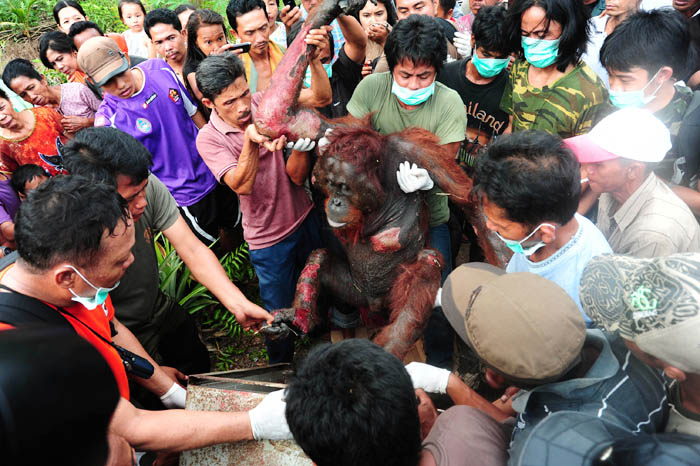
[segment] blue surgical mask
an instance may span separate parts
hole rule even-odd
[[[478,73],[483,77],[488,78],[493,77],[501,73],[507,66],[509,64],[510,58],[499,59],[497,58],[480,58],[478,53],[474,53],[471,59]]]
[[[619,91],[609,90],[610,102],[616,107],[621,109],[629,107],[640,108],[651,102],[655,97],[660,88],[663,83],[659,84],[652,94],[645,96],[644,92],[646,89],[656,77],[660,71],[660,69],[647,83],[642,89],[634,91]]]
[[[408,89],[401,86],[393,79],[392,89],[392,93],[402,102],[407,105],[414,106],[419,105],[425,102],[433,95],[435,87],[435,80],[429,86],[415,90]]]
[[[535,253],[536,251],[545,246],[545,242],[540,241],[533,245],[525,248],[521,245],[526,241],[538,231],[541,227],[545,225],[549,226],[554,229],[555,228],[553,225],[546,223],[542,223],[523,239],[518,241],[506,239],[501,236],[498,232],[494,231],[494,232],[506,245],[510,249],[517,254],[522,254],[526,256],[529,256]]]
[[[532,65],[538,68],[545,68],[553,64],[556,60],[558,56],[558,48],[560,39],[549,40],[541,39],[537,39],[521,36],[521,42],[526,60]]]
[[[304,80],[304,84],[305,86],[310,88],[311,86],[311,72],[310,67],[307,67]],[[323,66],[329,79],[332,77],[332,64],[328,63],[330,64],[323,64]]]
[[[96,287],[73,266],[69,265],[72,270],[76,272],[81,279],[96,291],[95,295],[92,297],[85,297],[77,295],[70,287],[69,290],[73,295],[72,300],[81,304],[89,310],[93,310],[99,306],[104,304],[110,291],[112,291],[120,285],[118,281],[114,286],[110,288]]]

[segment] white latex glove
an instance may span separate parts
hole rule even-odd
[[[160,400],[165,407],[169,409],[185,409],[186,394],[186,390],[176,382],[173,385],[164,395],[160,396]]]
[[[409,374],[413,383],[415,389],[422,389],[427,392],[432,393],[437,393],[446,394],[448,382],[451,372],[450,371],[423,363],[417,362],[412,362],[405,366]]]
[[[279,390],[269,394],[254,408],[249,411],[249,416],[253,435],[256,440],[284,440],[293,438],[288,426],[285,415],[286,403],[284,399],[284,390]]]
[[[471,37],[461,32],[457,31],[454,35],[453,44],[457,48],[458,53],[464,58],[472,56],[472,48]]]
[[[326,148],[330,143],[328,139],[332,131],[332,128],[328,128],[325,132],[325,133],[323,137],[319,139],[318,144],[318,148],[320,152],[324,152]]]
[[[301,151],[303,152],[312,150],[316,146],[316,142],[308,138],[303,138],[293,142],[288,142],[286,145],[287,148],[290,148],[295,151]]]
[[[399,169],[397,172],[397,181],[401,189],[405,193],[411,193],[420,190],[429,190],[433,188],[434,184],[427,170],[418,167],[415,163],[411,166],[410,162],[406,161],[399,165]]]
[[[439,288],[436,294],[434,304],[433,306],[434,308],[441,307],[441,300],[442,288],[443,287]]]

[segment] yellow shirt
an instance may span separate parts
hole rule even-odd
[[[248,82],[251,94],[257,92],[257,72],[248,52],[240,56],[243,63],[246,74],[246,78]],[[269,44],[269,56],[271,71],[273,73],[282,58],[284,54],[285,50],[275,43],[271,41]]]

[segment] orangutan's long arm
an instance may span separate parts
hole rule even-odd
[[[480,208],[478,199],[472,194],[473,182],[457,164],[453,153],[449,152],[455,148],[444,145],[426,144],[427,140],[434,142],[438,140],[432,133],[415,128],[410,128],[398,134],[395,143],[405,147],[401,152],[409,155],[405,158],[420,167],[426,169],[435,183],[445,195],[449,196],[449,200],[460,207],[465,213],[471,224],[475,227],[481,248],[484,252],[487,262],[500,267],[502,262],[494,248]]]
[[[305,72],[309,64],[309,59],[314,47],[305,43],[304,39],[309,31],[331,23],[342,11],[337,0],[325,0],[322,4],[317,7],[316,11],[307,18],[295,40],[284,55],[274,72],[269,85],[257,109],[255,117],[255,124],[259,132],[273,139],[284,135],[292,142],[302,138],[321,139],[329,125],[323,121],[315,111],[299,107],[298,100]],[[350,0],[349,3],[358,3]]]

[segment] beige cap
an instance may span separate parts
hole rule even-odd
[[[93,37],[83,44],[78,52],[77,60],[80,67],[92,80],[98,87],[103,85],[113,77],[129,69],[129,60],[120,49],[116,42],[109,38],[105,37]]]
[[[531,273],[518,273],[506,274],[503,270],[487,264],[471,263],[459,267],[450,274],[443,287],[441,300],[444,313],[454,329],[485,363],[510,378],[527,381],[543,381],[556,380],[574,366],[579,360],[586,334],[586,330],[582,315],[576,304],[563,289],[552,281]]]

